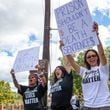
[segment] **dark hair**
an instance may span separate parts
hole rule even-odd
[[[36,83],[38,86],[38,78],[37,74],[30,72],[29,76],[28,77],[31,75],[35,77],[37,81]]]
[[[56,68],[60,68],[62,72],[62,78],[66,75],[64,74],[68,74],[67,73],[66,69],[62,66],[57,66],[54,71],[54,83],[58,80],[55,73],[56,72]]]
[[[99,67],[100,61],[99,56],[96,50],[92,49],[90,49],[86,51],[84,57],[84,62],[87,68],[87,69],[91,69],[91,67],[89,63],[88,63],[86,59],[87,53],[91,51],[95,53],[98,59],[97,58],[97,63]]]

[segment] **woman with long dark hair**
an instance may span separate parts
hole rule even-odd
[[[51,87],[51,92],[52,96],[51,101],[51,109],[54,110],[72,110],[71,106],[70,101],[72,94],[73,81],[73,77],[72,75],[70,63],[67,61],[66,57],[64,57],[65,64],[64,68],[63,66],[57,66],[54,71],[54,82],[52,86]]]

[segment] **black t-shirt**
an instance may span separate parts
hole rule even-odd
[[[54,108],[58,109],[56,108],[61,109],[59,108],[63,109],[64,108],[65,109],[69,107],[70,107],[70,101],[72,94],[73,80],[72,71],[70,74],[66,73],[64,77],[56,82],[53,86],[52,84],[51,91],[52,95],[52,99],[51,108],[56,109]]]
[[[47,88],[45,88],[40,85],[34,86],[35,87],[24,86],[20,85],[21,89],[21,91],[18,90],[18,93],[22,95],[23,97],[24,109],[27,110],[42,110],[41,107],[41,98],[43,97],[44,93],[46,90],[45,89]]]

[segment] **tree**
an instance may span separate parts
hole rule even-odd
[[[77,72],[73,70],[73,93],[77,95],[81,101],[83,98],[82,91],[82,87],[81,84],[82,78],[76,73]],[[84,66],[84,52],[80,52],[79,54],[75,56],[74,54],[74,56],[76,59],[76,61],[79,65]]]
[[[11,90],[9,83],[8,83],[3,80],[1,81],[0,82],[0,101],[1,105],[3,102],[3,104],[14,103],[14,95],[12,91]]]
[[[105,50],[105,54],[108,62],[109,68],[109,82],[108,80],[109,90],[110,88],[110,47],[107,47]]]

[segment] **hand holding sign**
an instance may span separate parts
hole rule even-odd
[[[98,35],[98,25],[95,21],[93,24],[93,32],[96,32]]]
[[[64,55],[65,55],[69,54],[74,53],[83,49],[92,47],[98,44],[98,40],[95,32],[92,31],[92,20],[88,7],[86,0],[72,0],[72,1],[56,9],[55,8],[55,13],[57,24],[59,31],[60,37],[64,44],[63,51]]]

